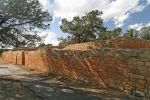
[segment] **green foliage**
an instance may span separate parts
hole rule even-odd
[[[79,43],[91,41],[100,40],[106,40],[114,38],[120,35],[122,31],[121,28],[115,28],[114,30],[110,31],[108,31],[106,27],[103,26],[103,19],[102,21],[101,17],[103,13],[97,10],[92,10],[91,12],[87,13],[86,14],[86,15],[81,17],[77,16],[72,19],[72,21],[68,21],[68,20],[64,18],[63,20],[62,18],[62,25],[60,27],[63,32],[71,34],[66,38],[59,38],[58,40],[60,41],[60,45],[65,45],[73,43]]]
[[[86,15],[81,17],[77,16],[75,17],[70,21],[69,21],[66,19],[62,19],[62,25],[60,27],[63,32],[71,34],[68,37],[64,38],[58,38],[59,42],[60,40],[60,45],[66,46],[66,45],[74,43],[79,43],[91,41],[100,40],[105,40],[114,39],[122,34],[122,29],[120,28],[119,27],[112,30],[111,31],[107,29],[107,28],[103,26],[103,19],[102,21],[101,17],[103,13],[98,11],[99,10],[92,10],[91,12],[87,13],[86,14]],[[134,29],[129,29],[125,34],[124,32],[124,36],[135,38],[139,38],[140,37],[147,40],[150,40],[150,27],[145,27],[138,31]]]
[[[122,34],[122,29],[120,28],[115,28],[115,29],[111,31],[107,30],[107,29],[106,27],[100,35],[100,40],[107,40],[116,38],[116,37],[120,36],[121,32]]]
[[[111,33],[112,33],[112,38],[114,38],[121,35],[122,31],[122,29],[118,27],[119,28],[115,28]]]
[[[72,21],[68,21],[67,19],[62,19],[62,25],[60,27],[63,32],[68,33],[72,36],[69,37],[71,38],[71,42],[75,43],[79,43],[83,42],[92,41],[98,38],[102,32],[105,28],[103,26],[103,20],[101,18],[102,12],[99,12],[98,10],[94,10],[88,13],[86,13],[86,15],[81,17],[81,18],[78,16],[74,17]],[[68,39],[63,40],[63,42],[67,40]]]
[[[143,27],[140,32],[140,37],[147,40],[150,40],[150,26],[146,27]]]
[[[113,32],[107,30],[103,31],[99,36],[99,39],[102,40],[108,40],[112,38],[112,33]]]
[[[127,31],[124,35],[128,37],[137,38],[139,37],[139,31],[138,31],[134,29],[131,29],[127,30]]]
[[[64,47],[68,45],[73,43],[71,36],[67,36],[66,38],[60,37],[58,37],[58,41],[60,41],[59,44],[60,47]]]
[[[0,0],[0,44],[6,46],[6,45],[11,46],[17,47],[24,46],[34,46],[35,44],[35,42],[41,41],[40,37],[34,34],[36,33],[35,29],[45,29],[49,28],[50,24],[50,22],[52,19],[52,18],[47,11],[45,11],[42,9],[40,4],[38,0]],[[30,32],[35,33],[33,34],[29,34]]]

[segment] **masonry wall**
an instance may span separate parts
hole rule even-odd
[[[106,49],[102,48],[104,49],[100,49],[89,51],[77,51],[57,50],[48,50],[42,53],[43,62],[45,62],[45,66],[47,66],[52,73],[56,73],[74,81],[86,83],[104,87],[107,88],[111,87],[114,88],[118,89],[124,92],[138,96],[150,98],[150,49]]]
[[[25,54],[25,65],[28,70],[41,72],[42,73],[49,73],[49,69],[48,66],[45,66],[46,61],[45,63],[43,60],[43,55],[46,53],[42,52],[39,48],[39,50],[33,51],[26,51]]]
[[[48,49],[44,48],[46,49],[41,49],[34,51],[25,51],[25,65],[27,69],[39,71],[45,73],[52,73],[63,76],[73,81],[90,84],[91,85],[95,85],[95,86],[108,88],[110,87],[118,89],[129,94],[130,94],[147,98],[150,98],[150,49],[116,49],[112,48],[108,49],[104,48],[94,50],[84,51],[74,51],[66,50]],[[10,62],[15,62],[16,64],[16,54],[17,56],[17,62],[22,62],[18,60],[22,57],[17,55],[22,54],[23,51],[10,51],[8,52],[3,53],[3,58]]]
[[[9,51],[5,52],[2,54],[2,56],[6,61],[7,61],[11,63],[15,63],[16,65],[16,56],[15,52]]]
[[[137,49],[146,48],[150,48],[150,42],[149,40],[139,39],[127,37],[119,37],[114,39],[108,40],[94,42],[96,41],[93,42],[89,42],[76,44],[71,44],[65,47],[64,50],[83,50],[81,51],[90,50],[102,48],[116,48],[129,49],[127,48],[132,49]]]

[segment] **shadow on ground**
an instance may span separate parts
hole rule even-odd
[[[57,77],[52,75],[44,76],[39,75],[34,73],[34,74],[30,72],[24,70],[18,66],[10,64],[7,63],[0,58],[0,100],[135,100],[133,99],[132,99],[126,95],[114,90],[110,90],[102,88],[98,89],[93,88],[90,86],[86,86],[82,84],[76,84],[69,81],[61,77]]]
[[[58,77],[57,78],[44,76],[31,75],[27,75],[23,76],[22,74],[23,78],[16,79],[12,78],[11,78],[8,76],[4,76],[0,78],[0,100],[134,100],[127,96],[117,91],[113,90],[99,89],[95,89],[88,86],[83,85],[79,85],[72,83],[68,81],[62,81],[62,79]]]

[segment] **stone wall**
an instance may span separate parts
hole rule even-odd
[[[41,49],[34,51],[26,51],[25,54],[25,65],[28,70],[41,72],[44,73],[48,73],[49,71],[48,67],[46,66],[45,65],[46,62],[43,61],[43,57],[41,56],[45,55],[45,53],[41,51]]]
[[[9,51],[5,52],[2,54],[2,56],[3,58],[9,62],[12,63],[16,64],[16,56],[15,52]]]
[[[64,50],[80,50],[84,51],[87,50],[91,50],[101,48],[121,48],[128,49],[126,48],[135,49],[146,48],[150,48],[150,42],[149,40],[139,39],[128,37],[119,37],[114,39],[108,40],[94,42],[96,41],[93,42],[89,42],[76,44],[71,44],[65,47]]]
[[[46,73],[52,73],[63,76],[73,81],[85,83],[96,86],[107,88],[109,88],[109,87],[118,89],[126,93],[137,96],[148,98],[150,98],[150,49],[120,49],[108,48],[104,48],[93,50],[83,51],[79,51],[61,50],[45,48],[46,49],[41,49],[34,51],[11,51],[3,53],[3,58],[10,62],[15,62],[16,65],[20,58],[21,60],[21,56],[15,56],[16,54],[18,55],[23,53],[21,52],[25,52],[25,60],[24,58],[25,65],[27,69],[34,70]]]
[[[6,60],[11,63],[22,65],[25,65],[25,61],[24,63],[25,59],[24,61],[25,54],[24,56],[24,51],[7,51],[8,52],[4,52],[2,55],[2,57]]]

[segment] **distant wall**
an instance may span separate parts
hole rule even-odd
[[[10,50],[8,49],[4,49],[0,48],[0,57],[1,57],[3,52]]]
[[[22,65],[25,65],[25,61],[24,56],[25,58],[25,52],[23,51],[6,51],[8,52],[4,52],[2,55],[2,57],[6,60],[11,63]]]
[[[150,42],[149,40],[139,39],[127,37],[119,37],[114,39],[101,41],[94,42],[90,42],[75,44],[71,44],[65,47],[64,50],[82,50],[82,51],[95,49],[102,48],[117,48],[128,49],[126,48],[135,49],[146,48],[150,48]]]
[[[42,52],[40,49],[36,51],[26,51],[25,54],[25,65],[27,68],[27,69],[31,70],[35,71],[33,70],[38,71],[44,73],[49,73],[49,69],[48,66],[45,66],[45,63],[43,59],[43,55],[46,53]]]
[[[16,64],[16,54],[15,53],[17,52],[8,51],[6,53],[5,51],[2,55],[3,58],[9,62],[12,63]]]

